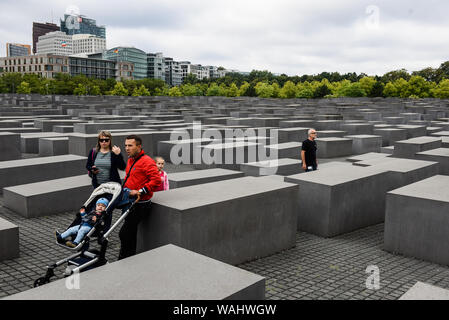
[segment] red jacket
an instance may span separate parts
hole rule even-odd
[[[153,195],[153,193],[161,183],[160,175],[155,162],[149,155],[145,155],[141,156],[144,153],[143,149],[136,157],[129,158],[127,163],[125,180],[127,179],[124,187],[128,188],[132,190],[139,190],[141,193],[141,201],[149,200]],[[128,172],[138,157],[142,156],[132,168],[131,173]]]

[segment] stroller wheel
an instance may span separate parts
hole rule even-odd
[[[34,283],[34,287],[36,287],[46,284],[50,282],[50,279],[49,279],[45,277],[40,277],[42,278],[38,278]]]

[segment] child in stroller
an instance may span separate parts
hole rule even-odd
[[[55,231],[57,243],[64,243],[69,247],[74,248],[81,242],[84,237],[93,227],[95,223],[104,213],[109,204],[109,200],[105,198],[100,198],[96,203],[96,208],[91,210],[90,212],[86,214],[86,207],[81,208],[80,213],[82,221],[81,224],[71,227],[61,234],[57,231]],[[76,238],[73,242],[69,240],[70,241],[65,242],[66,238],[76,234]]]
[[[54,270],[60,266],[67,263],[67,267],[64,276],[69,276],[74,273],[88,270],[103,265],[107,263],[106,254],[109,240],[109,236],[128,215],[135,205],[140,199],[140,194],[135,198],[129,198],[129,191],[125,188],[122,190],[121,184],[114,182],[108,182],[101,185],[94,190],[90,197],[85,203],[82,208],[86,208],[84,212],[91,212],[90,208],[102,201],[107,207],[100,216],[97,215],[96,221],[86,234],[80,237],[79,226],[84,223],[81,216],[81,212],[77,213],[76,218],[64,233],[60,234],[61,238],[55,243],[69,250],[77,252],[70,256],[48,266],[45,276],[38,278],[34,283],[34,287],[49,283],[51,278],[55,276]],[[73,227],[76,231],[72,238],[77,233],[80,238],[73,240],[74,247],[70,247],[62,243],[61,239],[66,236],[66,232]],[[112,211],[116,208],[122,209],[122,213],[120,217],[112,226]],[[89,249],[89,245],[93,237],[97,237],[97,241],[100,246],[100,249]],[[84,218],[88,217],[85,214]],[[104,197],[106,201],[102,200]]]

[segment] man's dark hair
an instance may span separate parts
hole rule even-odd
[[[136,141],[136,145],[142,145],[142,140],[139,136],[135,135],[130,135],[126,137],[126,140],[129,140],[134,139]]]

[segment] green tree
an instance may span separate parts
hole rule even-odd
[[[148,89],[142,84],[138,88],[136,87],[133,91],[132,96],[150,96],[150,93]]]
[[[291,81],[287,81],[284,85],[280,91],[279,96],[281,98],[286,98],[288,99],[295,98],[298,92],[298,89],[296,85]]]
[[[339,88],[338,93],[337,91],[338,96],[347,97],[362,97],[366,96],[366,92],[363,90],[362,85],[358,82],[354,82],[352,83],[348,83]]]
[[[114,87],[112,91],[111,90],[110,95],[119,96],[128,96],[129,93],[127,89],[125,88],[123,83],[121,82],[117,82]]]
[[[328,95],[330,95],[332,94],[332,90],[325,84],[321,84],[314,90],[313,94],[313,98],[323,98]]]
[[[385,86],[383,91],[383,95],[386,97],[398,97],[399,95],[398,91],[394,84],[392,82],[388,82]]]
[[[17,93],[22,94],[29,94],[31,93],[31,89],[29,83],[25,81],[22,81],[17,89]]]
[[[206,95],[207,96],[219,96],[220,94],[220,88],[216,83],[212,83],[207,90]]]
[[[191,73],[190,73],[184,78],[183,83],[184,84],[193,84],[198,83],[198,79],[196,75]]]
[[[279,96],[280,91],[280,87],[278,83],[276,82],[278,81],[276,81],[272,83],[271,86],[273,90],[273,92],[271,96],[271,97],[276,98],[280,97]]]
[[[82,95],[87,95],[87,91],[86,86],[80,83],[74,90],[73,93],[75,95],[81,96]]]
[[[89,95],[96,96],[100,96],[101,94],[101,90],[99,86],[97,85],[92,85],[94,86],[90,87]]]
[[[436,75],[436,78],[435,80],[438,84],[441,80],[445,79],[448,79],[449,77],[449,61],[445,61],[447,62],[442,63],[439,68],[435,71]]]
[[[157,96],[168,96],[169,94],[169,89],[170,89],[166,84],[162,87],[156,87],[154,90],[154,95]]]
[[[6,93],[16,93],[19,86],[22,81],[22,75],[19,73],[4,73],[2,76],[2,80]]]
[[[430,81],[430,82],[439,80],[438,79],[438,76],[437,69],[434,69],[430,67],[426,68],[421,70],[412,72],[412,76],[419,76],[423,77],[426,81]]]
[[[434,97],[442,99],[449,99],[449,79],[443,79],[433,90],[432,88],[432,93]]]
[[[402,78],[403,79],[407,81],[409,80],[411,76],[407,71],[406,69],[399,69],[401,70],[397,70],[391,71],[385,74],[381,77],[381,79],[383,83],[392,82],[396,81]]]
[[[274,88],[269,84],[265,82],[258,82],[255,87],[256,93],[258,97],[264,98],[268,98],[272,97],[274,92]]]
[[[304,98],[309,99],[313,98],[314,90],[310,82],[306,81],[302,83],[300,82],[298,82],[297,87],[297,91],[296,98]]]
[[[424,98],[431,97],[432,95],[431,90],[435,85],[434,83],[426,81],[423,77],[419,76],[412,76],[408,82],[407,91],[403,94],[407,97],[416,96],[414,97]]]
[[[380,81],[376,81],[373,86],[371,90],[371,91],[368,96],[371,97],[383,97],[384,86]]]
[[[372,77],[364,77],[358,81],[361,87],[365,92],[367,96],[371,96],[371,95],[373,88],[377,81]]]
[[[245,81],[240,87],[239,89],[238,96],[249,96],[249,94],[247,94],[248,89],[249,91],[250,85],[249,83]]]
[[[228,88],[226,94],[227,97],[235,97],[239,96],[239,89],[235,83],[232,83]]]
[[[168,94],[170,96],[177,97],[181,97],[182,95],[182,93],[180,89],[178,88],[180,87],[175,86],[171,88],[170,87]]]

